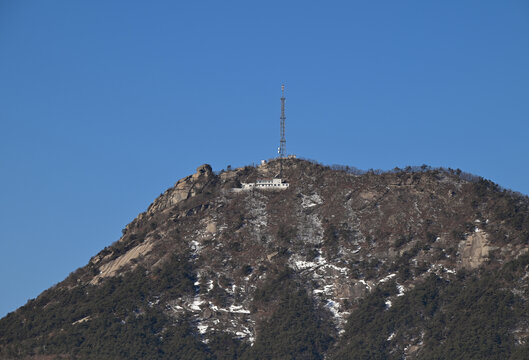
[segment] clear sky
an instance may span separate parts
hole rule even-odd
[[[345,164],[364,169],[427,164],[461,169],[487,178],[513,190],[529,194],[528,134],[529,128],[529,4],[528,0],[424,1],[144,1],[0,0],[0,317],[13,310],[88,262],[90,257],[119,238],[122,228],[149,205],[156,196],[204,163],[210,163],[215,170],[255,163],[275,156],[279,140],[280,84],[286,84],[287,152],[329,164]]]

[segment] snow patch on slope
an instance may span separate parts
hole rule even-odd
[[[314,207],[323,203],[323,201],[319,195],[320,194],[307,195],[301,194],[302,198],[302,200],[301,207],[305,209]]]

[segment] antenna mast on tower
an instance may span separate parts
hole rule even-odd
[[[281,158],[285,158],[286,156],[286,149],[285,128],[285,119],[286,121],[285,112],[285,106],[284,85],[282,85],[281,88],[282,95],[281,98],[281,106],[280,127],[280,138],[279,157]]]
[[[283,160],[286,156],[286,150],[285,127],[285,122],[286,118],[285,113],[285,104],[284,87],[284,83],[281,86],[281,105],[280,128],[280,145],[278,149],[279,158],[280,162],[280,172],[279,176],[281,179],[282,175],[283,165]]]

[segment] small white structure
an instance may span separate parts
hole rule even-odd
[[[270,180],[258,180],[254,183],[242,183],[242,190],[262,189],[269,190],[281,190],[286,189],[289,187],[289,183],[285,183],[282,179],[272,179]]]

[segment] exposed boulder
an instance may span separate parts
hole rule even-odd
[[[165,210],[165,209],[176,205],[183,201],[195,196],[203,191],[204,188],[216,178],[209,163],[199,166],[194,174],[186,177],[178,181],[173,188],[168,189],[165,193],[155,200],[148,210],[149,215],[157,212]]]

